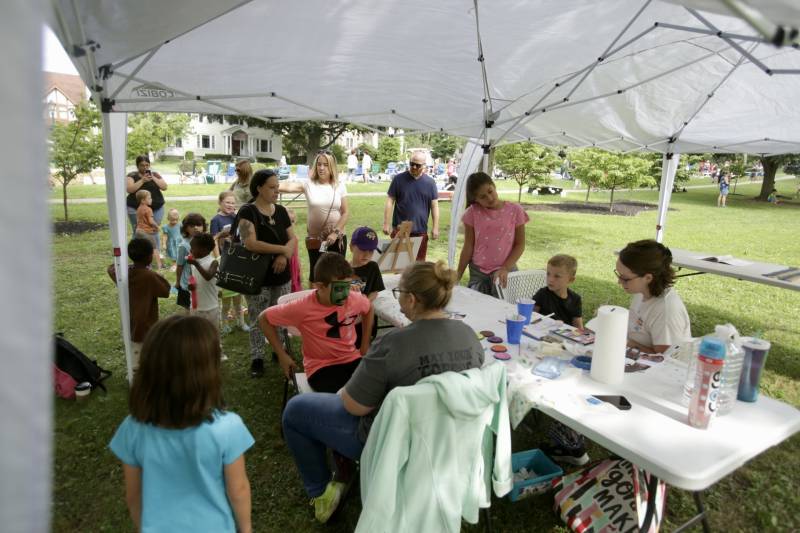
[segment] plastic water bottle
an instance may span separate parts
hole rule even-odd
[[[702,339],[699,350],[695,383],[692,397],[689,404],[688,421],[691,426],[700,429],[706,429],[717,410],[722,380],[722,373],[726,352],[725,344],[719,338],[708,336]]]
[[[743,366],[744,356],[744,351],[742,350],[738,332],[734,326],[728,324],[715,326],[715,336],[724,342],[726,346],[726,353],[724,366],[722,374],[722,384],[717,413],[718,416],[726,415],[733,410],[737,397],[739,384]]]

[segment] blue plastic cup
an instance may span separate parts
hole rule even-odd
[[[526,318],[525,325],[527,325],[530,323],[534,309],[535,304],[535,300],[528,298],[521,298],[517,300],[517,310],[518,314]]]
[[[762,339],[752,338],[745,338],[742,343],[742,347],[744,351],[744,357],[743,366],[738,389],[737,399],[741,401],[750,402],[755,402],[758,397],[760,380],[762,372],[771,344],[770,342]]]
[[[526,323],[526,320],[524,316],[519,314],[511,315],[506,318],[507,334],[507,342],[510,344],[520,344],[523,328]]]

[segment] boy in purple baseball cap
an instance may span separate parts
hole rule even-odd
[[[361,292],[369,298],[370,302],[374,301],[380,291],[385,289],[380,269],[376,262],[372,260],[373,254],[379,245],[378,234],[371,228],[364,226],[355,229],[350,240],[351,260],[350,262],[355,274],[354,282],[360,286]],[[355,345],[359,347],[362,336],[361,325],[360,323],[356,325],[357,340]],[[375,320],[372,327],[371,338],[374,339],[377,334],[377,320]]]

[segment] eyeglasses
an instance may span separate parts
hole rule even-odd
[[[401,289],[396,287],[392,289],[392,293],[395,298],[395,299],[399,299],[399,294],[404,293],[410,293],[412,292],[407,290]]]
[[[614,273],[618,280],[624,284],[625,284],[635,279],[639,278],[643,277],[639,275],[629,278],[624,277],[617,272],[615,268]]]
[[[409,165],[410,167],[415,168],[420,168],[424,167],[424,164],[422,163],[410,162]]]

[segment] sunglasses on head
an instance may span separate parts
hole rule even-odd
[[[321,155],[323,154],[328,155],[332,155],[332,153],[330,150],[326,149],[322,149],[317,152],[317,155]]]

